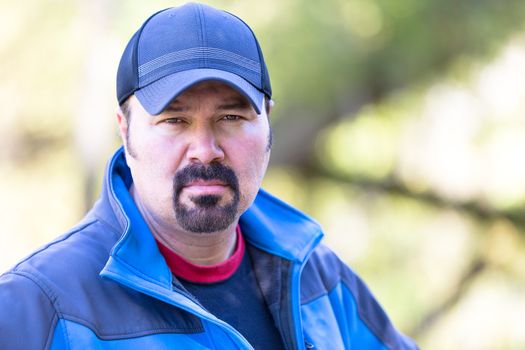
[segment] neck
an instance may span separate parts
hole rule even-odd
[[[149,212],[144,206],[132,184],[130,192],[138,208],[155,238],[156,239],[179,255],[193,264],[204,266],[215,265],[224,262],[233,254],[236,244],[236,231],[237,221],[225,230],[221,231],[206,233],[197,233],[185,231],[177,225],[173,225],[167,224],[153,216]]]

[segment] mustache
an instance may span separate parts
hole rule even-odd
[[[175,193],[178,195],[185,185],[193,181],[200,180],[208,181],[211,180],[218,180],[231,187],[235,194],[237,193],[239,188],[238,178],[233,170],[227,166],[220,163],[210,163],[209,165],[197,164],[191,164],[185,167],[175,174],[174,179],[174,185]]]

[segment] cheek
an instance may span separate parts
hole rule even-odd
[[[148,139],[144,138],[139,142],[135,142],[133,146],[136,154],[135,158],[129,157],[128,164],[130,167],[136,185],[142,196],[147,196],[148,201],[162,202],[163,203],[172,201],[173,193],[173,177],[180,163],[180,153],[176,143],[166,140],[161,137]]]
[[[143,149],[136,150],[139,155],[139,159],[145,163],[146,169],[160,177],[168,177],[172,179],[173,175],[177,169],[181,161],[183,153],[181,144],[172,138],[155,135],[143,140]]]
[[[266,171],[269,159],[269,153],[267,150],[267,140],[266,135],[264,137],[250,138],[239,142],[235,148],[237,151],[231,158],[236,172],[238,176],[241,194],[248,207],[251,204],[261,185],[262,179]]]

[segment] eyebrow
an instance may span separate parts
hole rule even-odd
[[[175,100],[171,103],[171,104],[166,107],[165,111],[168,112],[185,112],[189,110],[189,107],[182,105],[181,105],[179,101]]]
[[[225,103],[218,106],[217,109],[222,110],[242,110],[247,109],[251,106],[250,105],[247,101],[239,99],[237,100],[238,99],[230,101],[229,101]]]

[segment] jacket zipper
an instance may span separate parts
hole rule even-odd
[[[310,249],[300,265],[292,262],[290,284],[291,282],[291,301],[290,305],[292,318],[291,323],[292,323],[293,339],[295,339],[295,344],[291,344],[293,349],[299,349],[300,344],[302,344],[302,348],[311,349],[315,348],[312,343],[307,342],[304,338],[302,325],[300,297],[300,280],[303,269],[308,261],[314,249]]]
[[[218,326],[224,331],[233,337],[238,339],[237,345],[242,344],[246,350],[254,350],[247,340],[236,330],[232,326],[221,320],[212,318],[195,310],[188,306],[181,305],[173,300],[167,294],[160,292],[156,292],[148,288],[136,283],[130,283],[126,278],[119,274],[112,271],[104,270],[104,277],[110,278],[119,283],[135,290],[172,305],[191,313],[201,319],[205,320]],[[171,292],[176,293],[191,301],[200,307],[203,307],[186,293],[182,293],[177,287],[177,290],[171,290]],[[209,313],[204,307],[205,312]]]

